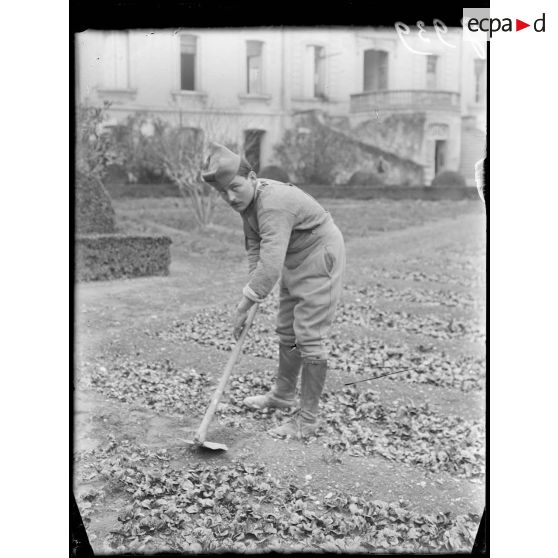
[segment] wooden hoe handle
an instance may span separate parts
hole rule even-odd
[[[205,442],[208,428],[235,364],[241,351],[246,336],[255,316],[257,310],[258,304],[254,304],[250,309],[243,329],[230,356],[226,365],[222,376],[210,402],[203,419],[195,437],[196,442],[201,443]]]

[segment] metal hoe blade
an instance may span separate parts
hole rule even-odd
[[[213,450],[217,450],[228,451],[228,447],[224,444],[213,442],[205,441],[201,442],[196,440],[186,439],[179,439],[182,441],[190,445],[192,445],[196,448],[200,448],[202,447]]]
[[[228,447],[224,444],[217,443],[215,442],[210,442],[206,441],[201,444],[201,446],[213,450],[220,450],[227,451]]]

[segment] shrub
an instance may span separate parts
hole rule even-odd
[[[203,229],[211,224],[218,195],[217,191],[202,179],[202,170],[207,160],[209,142],[221,143],[233,151],[238,153],[238,147],[232,139],[236,136],[237,131],[226,113],[213,107],[205,107],[211,109],[202,113],[183,115],[181,110],[178,123],[175,119],[151,114],[147,112],[138,112],[130,116],[121,124],[112,128],[127,177],[126,182],[137,184],[163,184],[171,182],[176,186],[179,194],[193,210],[194,218],[198,227]]]
[[[108,109],[111,104],[106,102],[102,107],[97,107],[79,104],[76,108],[76,170],[81,174],[103,180],[109,166],[120,163],[121,159],[116,147],[113,136],[104,126]]]
[[[466,187],[466,182],[463,176],[459,173],[455,171],[446,171],[441,172],[436,175],[432,181],[431,185],[438,187]]]
[[[350,178],[348,184],[352,186],[354,185],[361,186],[380,186],[384,185],[382,178],[377,174],[373,172],[363,171],[355,171]]]
[[[110,196],[99,179],[93,176],[87,176],[77,171],[75,190],[76,197],[75,202],[75,212],[76,234],[105,233],[113,233],[115,230],[115,213],[112,205]]]
[[[155,151],[152,137],[142,132],[143,127],[150,125],[152,117],[144,112],[137,112],[127,117],[121,124],[112,128],[112,135],[120,157],[121,163],[118,167],[109,169],[110,175],[106,179],[114,182],[139,183],[159,183],[170,180],[165,173],[163,163]]]
[[[275,156],[280,163],[296,181],[305,184],[320,184],[329,185],[334,183],[340,168],[349,168],[355,164],[356,157],[354,146],[350,144],[344,136],[324,125],[315,117],[308,117],[304,125],[295,128],[286,130],[279,144],[274,147]]]
[[[113,234],[109,235],[81,235],[76,237],[76,281],[85,281],[106,280],[127,277],[127,278],[149,276],[165,276],[169,274],[171,238],[164,236],[149,236]]]
[[[106,173],[104,180],[104,183],[107,188],[109,184],[118,183],[127,183],[129,177],[128,173],[123,165],[117,164],[112,164],[107,166]]]
[[[158,184],[150,183],[139,183],[135,184],[117,183],[107,183],[106,188],[112,199],[131,198],[153,198],[180,197],[181,193],[175,183],[162,183]]]
[[[263,168],[257,175],[261,178],[265,178],[278,181],[287,183],[290,182],[289,176],[287,172],[282,168],[278,166],[270,165]]]

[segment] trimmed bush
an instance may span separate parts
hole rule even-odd
[[[340,185],[335,187],[324,185],[304,185],[300,187],[317,199],[358,199],[363,200],[376,199],[409,200],[437,201],[442,200],[476,200],[481,201],[476,187],[452,188],[435,188],[428,186],[401,186],[397,185],[383,186],[358,186]]]
[[[350,178],[348,184],[352,186],[383,186],[384,182],[382,178],[377,174],[373,172],[361,171],[355,171]]]
[[[130,198],[153,198],[176,197],[181,197],[181,193],[176,185],[172,183],[139,183],[135,184],[119,183],[111,184],[107,183],[106,188],[113,199]]]
[[[463,176],[459,173],[455,171],[442,171],[436,175],[432,181],[431,185],[438,187],[466,187],[466,182]]]
[[[75,205],[75,212],[76,234],[87,234],[96,233],[100,234],[111,233],[115,232],[115,213],[112,205],[110,196],[99,179],[85,176],[84,174],[78,173],[76,177],[76,185],[75,192],[76,196]]]
[[[108,185],[112,183],[126,183],[128,180],[128,175],[123,165],[117,164],[112,164],[107,166],[106,171],[106,175],[104,180],[105,188],[109,191]]]
[[[89,281],[150,276],[165,276],[169,274],[171,238],[164,236],[150,236],[109,234],[111,235],[76,235],[76,281]]]
[[[288,173],[282,168],[278,166],[271,165],[265,167],[258,173],[258,177],[262,178],[266,178],[272,180],[281,181],[279,182],[289,183],[290,181]]]

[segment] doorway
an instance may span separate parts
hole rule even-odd
[[[258,173],[260,169],[261,157],[261,148],[263,137],[266,131],[253,129],[251,130],[245,130],[244,135],[244,155],[249,164],[250,164],[256,173]]]
[[[435,140],[435,159],[434,164],[435,176],[440,172],[446,167],[447,145],[447,140]]]
[[[388,52],[386,51],[372,49],[364,50],[364,70],[363,91],[370,91],[383,90],[387,89],[388,83]]]

